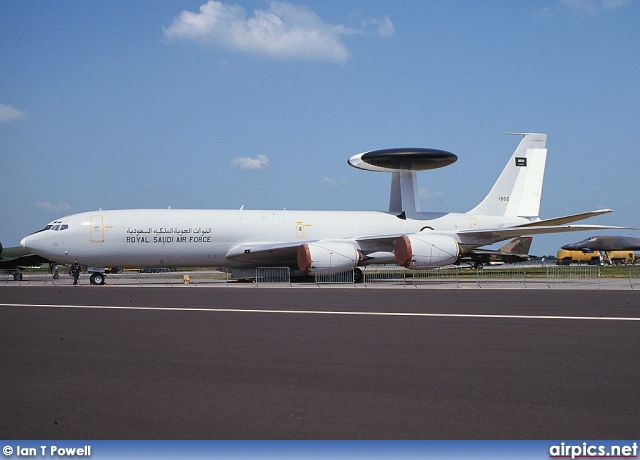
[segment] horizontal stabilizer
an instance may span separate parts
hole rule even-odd
[[[612,212],[614,211],[611,209],[602,209],[583,213],[537,221],[521,225],[518,227],[525,227],[530,228],[530,227],[562,225],[577,221],[583,220],[588,218]]]

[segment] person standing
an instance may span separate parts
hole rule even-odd
[[[74,263],[71,266],[70,270],[74,280],[73,285],[76,286],[78,285],[78,281],[81,271],[81,267],[78,262],[78,259],[75,259]]]

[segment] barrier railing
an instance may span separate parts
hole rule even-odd
[[[640,267],[638,266],[632,266],[634,267],[630,267],[629,276],[629,282],[630,288],[640,287]]]
[[[228,285],[230,275],[228,269],[225,267],[217,267],[217,268],[205,270],[178,271],[178,275],[182,275],[182,280],[178,279],[178,282],[182,281],[185,284],[193,284],[197,285],[202,284],[221,284]]]
[[[106,280],[106,284],[123,285],[137,284],[139,285],[146,284],[169,285],[169,286],[184,285],[228,284],[229,278],[228,268],[223,267],[215,267],[217,268],[195,269],[184,269],[172,270],[159,268],[147,271],[130,270],[126,270],[119,273],[112,273],[107,275]]]
[[[480,269],[476,269],[476,278],[478,284],[523,284],[526,288],[526,267],[518,266],[503,265],[498,267],[487,267]]]
[[[564,284],[595,284],[599,286],[600,281],[601,267],[592,265],[561,265],[557,266],[548,266],[546,272],[546,280],[548,286],[559,283]]]
[[[396,265],[369,265],[362,268],[363,280],[363,285],[372,284],[376,284],[380,283],[406,285],[406,276],[407,270],[403,267]]]
[[[51,273],[42,271],[32,272],[28,270],[22,270],[20,274],[22,276],[15,277],[13,273],[4,273],[0,274],[0,283],[3,285],[20,285],[55,284],[60,281],[53,278]],[[69,284],[73,283],[71,277],[67,276],[67,280],[71,280]],[[64,277],[61,273],[59,276]]]
[[[334,273],[317,273],[314,275],[315,283],[316,285],[333,284],[348,284],[355,285],[355,277],[354,270],[352,269],[346,271]]]
[[[451,266],[432,269],[418,269],[410,270],[394,265],[370,265],[362,268],[363,286],[384,285],[412,286],[447,285],[455,286],[514,285],[520,284],[525,287],[555,287],[572,286],[606,288],[640,288],[640,266],[630,266],[622,270],[613,268],[586,265],[578,266],[551,266],[541,267],[505,265],[478,269]],[[228,285],[230,274],[225,267],[203,269],[157,270],[153,273],[142,273],[136,270],[128,270],[117,274],[113,273],[107,275],[105,283],[113,285],[157,285],[162,286],[193,285]],[[53,274],[43,269],[26,269],[21,271],[22,280],[14,279],[13,273],[0,273],[0,286],[9,285],[29,286],[40,285],[53,285],[58,286],[71,285],[73,281],[66,269],[60,269],[58,278],[54,278]],[[256,284],[282,284],[291,285],[291,275],[288,267],[259,267],[256,271]],[[315,284],[320,285],[332,284],[355,285],[356,279],[354,269],[339,273],[323,274],[315,274]],[[89,285],[89,273],[82,273],[80,280],[81,285]]]
[[[256,285],[258,286],[266,284],[272,285],[277,284],[284,284],[291,285],[290,271],[290,267],[258,267],[256,270]]]
[[[438,285],[452,284],[458,287],[458,283],[460,278],[460,274],[463,269],[456,267],[439,267],[441,268],[423,269],[418,269],[408,270],[407,277],[407,281],[411,283],[414,286],[440,284]]]

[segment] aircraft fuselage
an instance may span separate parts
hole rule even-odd
[[[82,265],[105,267],[151,267],[208,266],[247,267],[247,261],[227,259],[229,252],[242,243],[288,243],[292,245],[321,240],[349,241],[353,238],[369,235],[399,235],[431,230],[450,233],[454,239],[457,230],[504,227],[528,223],[528,219],[493,216],[475,216],[459,213],[444,214],[437,218],[424,220],[402,219],[390,213],[370,211],[218,210],[148,209],[144,210],[116,210],[89,212],[71,215],[52,222],[50,228],[25,237],[21,244],[39,255],[65,263],[71,263],[77,258]]]

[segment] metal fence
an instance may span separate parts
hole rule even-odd
[[[481,269],[476,269],[476,282],[478,285],[489,284],[520,284],[526,287],[527,278],[526,273],[526,268],[522,266],[512,265],[512,266],[505,265],[497,267],[488,267]]]
[[[592,265],[569,265],[565,266],[561,265],[559,266],[548,266],[546,272],[546,281],[548,285],[555,284],[595,284],[599,286],[601,274],[601,267]]]
[[[73,281],[73,279],[60,273],[58,279],[54,279],[51,273],[40,271],[32,271],[28,269],[21,271],[22,279],[18,280],[15,279],[13,274],[7,273],[0,273],[0,284],[5,285],[14,285],[47,284],[54,284],[59,283],[63,280],[69,281],[70,285]]]
[[[218,268],[198,269],[180,269],[176,270],[162,269],[156,269],[150,272],[138,271],[126,271],[116,274],[108,274],[105,282],[108,284],[139,284],[180,285],[228,284],[229,280],[229,270],[223,267]]]
[[[288,267],[258,267],[256,270],[256,284],[258,286],[267,284],[269,285],[280,284],[284,284],[291,285],[290,268]]]
[[[365,285],[378,283],[397,284],[408,286],[433,285],[452,285],[458,288],[460,284],[472,284],[476,285],[491,284],[522,284],[526,286],[526,268],[516,266],[506,266],[477,269],[453,266],[425,269],[406,269],[393,264],[386,266],[367,266],[363,272]]]
[[[555,266],[539,267],[535,270],[522,265],[504,265],[493,267],[475,268],[452,266],[429,269],[416,269],[410,270],[394,265],[380,266],[368,266],[363,270],[365,286],[384,283],[410,286],[431,285],[449,285],[457,287],[464,285],[474,285],[480,287],[487,285],[520,285],[524,287],[543,284],[549,287],[562,284],[599,285],[600,279],[600,266]]]
[[[607,269],[598,266],[580,265],[535,267],[516,265],[505,265],[479,269],[451,266],[432,269],[420,269],[410,270],[394,265],[370,265],[362,268],[362,281],[364,286],[387,285],[414,287],[424,286],[477,287],[492,285],[500,286],[543,287],[561,287],[632,288],[640,288],[640,266],[631,266],[626,270],[613,275],[607,273]],[[150,285],[167,286],[200,285],[228,285],[231,276],[226,268],[218,268],[179,270],[158,269],[153,273],[146,273],[138,271],[128,271],[106,275],[106,284],[115,285]],[[71,285],[73,278],[62,268],[57,278],[45,270],[22,270],[22,280],[15,280],[11,272],[0,272],[0,285]],[[259,267],[256,271],[255,284],[260,285],[291,285],[291,275],[289,267]],[[314,279],[315,285],[354,285],[358,282],[355,270],[348,270],[340,273],[316,274]],[[89,285],[89,274],[82,273],[80,285]]]
[[[429,269],[419,269],[407,270],[407,285],[411,285],[416,287],[422,285],[452,285],[456,287],[459,287],[460,276],[465,273],[458,267],[444,267]]]
[[[363,268],[362,272],[363,274],[363,285],[380,283],[389,284],[406,285],[406,278],[407,270],[403,267],[396,265],[370,265]]]
[[[119,273],[110,273],[106,275],[105,283],[112,285],[164,285],[173,286],[182,285],[229,284],[229,272],[225,267],[194,270],[180,269],[181,270],[156,269],[152,272],[144,272],[136,270],[125,270]],[[37,285],[71,285],[74,279],[64,270],[60,270],[59,275],[56,279],[50,272],[39,270],[28,270],[22,270],[22,281],[14,281],[13,275],[0,275],[0,284]],[[90,284],[90,274],[82,273],[80,279],[80,285]]]
[[[629,277],[629,283],[631,288],[640,287],[640,267],[636,266],[630,268]]]
[[[364,267],[363,272],[363,282],[365,285],[384,284],[390,284],[410,286],[416,286],[426,284],[453,284],[457,285],[460,271],[459,267],[444,267],[429,269],[408,269],[395,265],[372,265]]]
[[[355,274],[353,269],[350,270],[336,273],[317,273],[314,275],[315,283],[316,285],[335,284],[346,284],[355,285]]]

